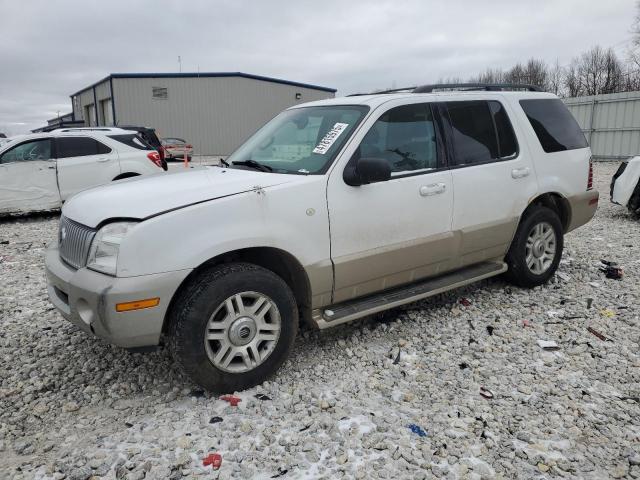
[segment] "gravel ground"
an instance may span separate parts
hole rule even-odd
[[[568,235],[560,272],[550,284],[530,291],[514,288],[495,278],[391,313],[324,332],[303,330],[289,360],[272,380],[238,395],[243,401],[236,408],[201,391],[177,373],[164,349],[150,354],[133,354],[89,337],[65,322],[47,302],[43,266],[44,245],[55,237],[57,217],[47,216],[0,222],[0,478],[99,478],[158,479],[203,476],[207,478],[367,478],[406,479],[425,478],[640,478],[640,286],[640,223],[632,220],[625,209],[608,203],[608,183],[616,165],[596,164],[596,180],[603,196],[595,221]],[[606,279],[598,269],[601,258],[617,261],[626,269],[622,281]],[[219,471],[203,466],[202,458],[213,451],[223,455]],[[542,350],[538,340],[557,341],[557,351]],[[481,387],[493,393],[492,400],[481,396]],[[604,335],[605,341],[588,331],[587,326]]]

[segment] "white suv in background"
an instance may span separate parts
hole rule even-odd
[[[599,194],[592,187],[591,152],[578,125],[558,97],[527,86],[462,85],[467,91],[450,91],[457,86],[421,86],[413,90],[336,98],[294,106],[272,119],[219,167],[131,181],[81,193],[63,206],[58,242],[46,254],[49,298],[63,316],[85,331],[122,347],[149,347],[166,341],[179,365],[198,384],[215,391],[240,390],[259,383],[280,366],[293,345],[300,319],[318,328],[327,328],[499,274],[522,287],[540,286],[555,273],[562,254],[564,234],[588,222],[596,211]]]
[[[0,148],[0,214],[10,214],[49,210],[59,208],[64,201],[80,191],[128,177],[158,173],[166,169],[166,165],[157,152],[134,132],[115,128],[98,129],[70,129],[22,136]]]

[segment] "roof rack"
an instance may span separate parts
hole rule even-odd
[[[478,90],[491,91],[522,90],[538,92],[543,92],[543,89],[537,86],[529,84],[503,83],[497,83],[493,84],[489,83],[454,83],[450,84],[436,84],[419,86],[413,89],[412,93],[431,93],[435,90],[469,90],[473,91]]]
[[[519,90],[523,90],[535,92],[544,92],[544,90],[537,86],[529,84],[503,83],[501,84],[479,83],[452,83],[450,84],[436,84],[398,88],[372,92],[368,93],[358,93],[347,95],[348,97],[357,96],[381,94],[399,93],[403,92],[410,93],[432,93],[436,90],[481,91],[496,91]]]

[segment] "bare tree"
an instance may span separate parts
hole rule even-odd
[[[564,87],[566,94],[570,97],[575,97],[583,94],[583,89],[580,76],[578,72],[579,68],[577,59],[574,59],[571,63],[566,69],[563,81]]]
[[[548,72],[547,67],[544,61],[532,58],[525,64],[517,64],[505,73],[505,81],[512,83],[519,83],[535,85],[545,89],[548,87]]]
[[[499,69],[493,69],[489,68],[476,77],[469,78],[469,82],[486,83],[493,84],[505,82],[505,75],[503,71]]]
[[[573,61],[572,65],[576,66],[580,86],[580,90],[579,94],[590,95],[609,93],[619,92],[622,85],[622,64],[613,50],[610,48],[606,50],[599,46],[595,46]]]
[[[563,86],[564,74],[564,69],[560,64],[557,58],[554,65],[548,69],[547,90],[552,93],[559,96],[564,96]]]

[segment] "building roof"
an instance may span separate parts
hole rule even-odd
[[[97,82],[74,93],[70,96],[75,96],[100,84],[115,78],[201,78],[224,77],[237,77],[250,79],[287,85],[323,91],[331,93],[335,93],[337,90],[333,88],[275,78],[239,72],[187,72],[183,73],[112,73]]]

